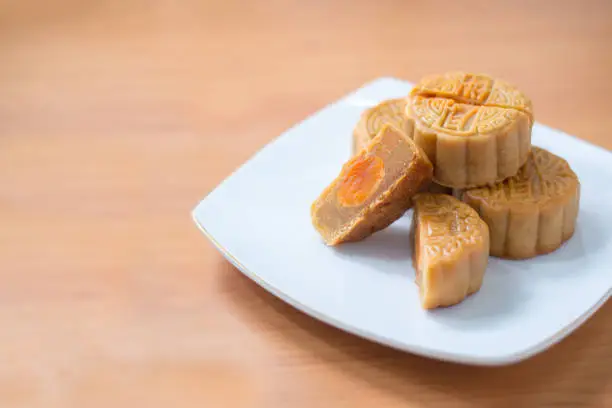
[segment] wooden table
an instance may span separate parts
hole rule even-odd
[[[260,289],[222,259],[191,222],[190,210],[203,196],[266,143],[288,127],[366,81],[385,74],[416,81],[423,74],[453,69],[486,71],[518,84],[534,99],[537,120],[610,149],[612,145],[609,97],[612,93],[612,4],[608,1],[382,1],[328,0],[294,1],[68,0],[0,0],[0,182],[2,186],[0,248],[0,407],[435,407],[545,407],[612,406],[612,303],[604,307],[576,333],[548,351],[518,365],[499,368],[476,368],[439,362],[397,352],[345,334],[301,314]]]

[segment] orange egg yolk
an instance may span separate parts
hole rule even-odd
[[[375,192],[384,175],[384,167],[382,159],[376,156],[356,156],[348,162],[344,170],[342,179],[337,190],[337,197],[341,205],[349,207],[360,205]]]

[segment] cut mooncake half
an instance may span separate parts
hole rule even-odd
[[[386,100],[364,111],[353,132],[352,155],[355,155],[369,143],[380,131],[384,125],[391,125],[405,133],[406,136],[412,138],[413,132],[414,121],[406,115],[406,110],[407,98],[396,98]],[[436,192],[452,194],[452,188],[442,186],[432,181],[422,187],[421,191],[426,192]]]
[[[424,154],[405,133],[390,125],[384,125],[374,139],[355,156],[343,165],[340,173],[313,203],[311,207],[311,217],[313,225],[328,245],[336,245],[343,242],[358,241],[388,226],[404,214],[411,206],[411,198],[430,180],[433,171],[431,163]]]
[[[450,195],[423,193],[415,196],[412,229],[414,249],[413,259],[422,307],[426,309],[455,305],[480,289],[488,263],[489,247],[489,230],[486,223],[482,220],[474,209]]]
[[[533,146],[529,158],[517,175],[493,186],[457,191],[455,194],[475,209],[488,224],[491,232],[491,255],[502,258],[519,259],[529,258],[554,251],[573,235],[579,210],[580,188],[579,179],[566,161],[544,149]]]
[[[366,109],[362,114],[359,121],[353,131],[353,137],[352,154],[355,155],[371,141],[375,137],[376,137],[384,125],[389,124],[403,132],[409,137],[412,137],[413,129],[413,121],[407,116],[405,110],[407,101],[406,97],[386,100],[373,107]]]
[[[533,107],[530,99],[516,87],[505,81],[483,74],[474,74],[462,72],[450,72],[439,75],[430,75],[423,78],[415,86],[411,92],[412,95],[417,95],[452,99],[458,102],[468,104],[522,110],[533,120]]]
[[[466,188],[494,184],[514,175],[525,162],[530,151],[533,116],[531,102],[523,93],[505,82],[480,74],[451,73],[424,78],[414,87],[409,96],[405,114],[415,120],[413,140],[425,151],[435,168],[433,178],[436,183],[453,188]]]

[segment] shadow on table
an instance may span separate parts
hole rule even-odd
[[[396,398],[420,403],[424,406],[458,406],[464,404],[501,407],[536,406],[601,406],[606,388],[612,381],[612,322],[609,318],[612,308],[611,301],[572,335],[548,350],[525,361],[513,365],[500,367],[477,367],[445,362],[420,357],[379,345],[346,333],[308,316],[273,296],[247,278],[221,258],[220,289],[237,313],[242,314],[264,326],[288,343],[293,343],[297,349],[337,370],[340,375],[352,376],[352,381],[362,381],[366,387],[374,387]]]

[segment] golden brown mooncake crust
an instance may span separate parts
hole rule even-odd
[[[431,178],[433,170],[431,164],[420,148],[401,131],[390,125],[385,125],[369,144],[344,165],[340,173],[311,205],[311,217],[313,225],[328,245],[337,245],[344,242],[359,241],[391,224],[405,213],[412,205],[411,199]],[[367,188],[372,190],[362,202],[352,201],[347,207],[337,198],[341,187],[355,170],[355,163],[361,163],[374,156],[381,160],[383,165],[383,172],[377,171],[383,178],[380,182],[374,183],[367,181]],[[359,183],[364,183],[362,178],[372,176],[367,174],[359,178]],[[351,191],[350,188],[343,191]]]
[[[515,176],[493,186],[458,191],[454,193],[477,211],[489,226],[491,234],[491,243],[490,254],[495,257],[514,259],[525,259],[552,252],[573,236],[579,209],[580,191],[580,181],[566,160],[544,149],[533,146],[528,161]]]
[[[408,137],[412,137],[413,122],[406,114],[406,109],[407,98],[395,98],[386,100],[372,107],[365,110],[362,114],[359,121],[353,131],[353,137],[352,154],[355,155],[371,141],[380,131],[385,124],[389,124],[405,133]]]
[[[413,259],[422,307],[426,309],[455,305],[480,289],[488,263],[489,247],[489,231],[486,224],[471,207],[452,196],[441,194],[422,193],[415,196],[412,229],[414,246]]]
[[[530,100],[515,88],[506,83],[481,74],[450,73],[442,75],[426,77],[414,87],[409,96],[406,111],[408,116],[414,119],[414,140],[425,152],[434,165],[434,182],[453,188],[466,188],[493,184],[515,174],[526,161],[530,149],[533,112]]]

